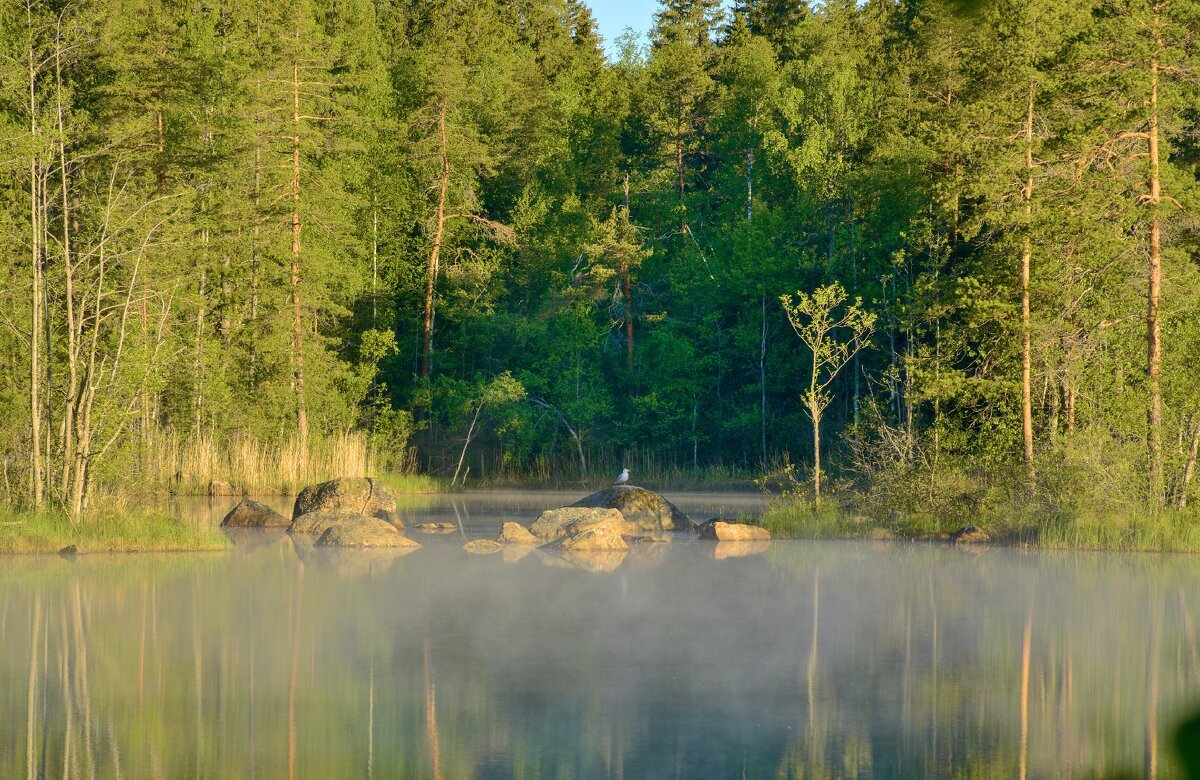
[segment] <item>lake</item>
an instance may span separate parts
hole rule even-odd
[[[1055,553],[903,543],[774,541],[765,549],[732,548],[679,536],[668,543],[635,545],[627,555],[569,561],[537,550],[476,557],[460,549],[464,539],[494,535],[502,520],[531,521],[540,510],[580,495],[514,492],[421,497],[401,505],[406,522],[452,522],[454,534],[410,534],[426,546],[408,553],[297,549],[282,533],[247,536],[233,553],[11,558],[0,558],[0,777],[415,778],[921,776],[1177,775],[1169,741],[1175,724],[1200,704],[1200,567],[1192,556]],[[747,495],[668,495],[696,518],[757,511],[763,500]],[[233,500],[180,505],[193,522],[217,522]]]

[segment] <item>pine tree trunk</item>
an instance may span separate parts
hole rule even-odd
[[[299,63],[293,62],[292,95],[293,99],[292,174],[291,189],[293,208],[291,217],[292,231],[290,282],[292,313],[292,348],[294,391],[296,400],[298,437],[302,470],[307,458],[309,433],[304,384],[302,307],[300,291],[301,273],[301,221],[299,212],[301,199],[300,117]],[[297,48],[299,44],[300,34],[298,26],[295,33]]]
[[[622,258],[620,266],[620,273],[622,277],[625,308],[626,354],[627,371],[632,374],[634,366],[634,345],[631,276],[631,272],[628,262]],[[630,217],[629,177],[627,172],[623,180],[624,194],[624,219],[627,225]]]
[[[760,344],[759,367],[760,393],[760,439],[762,464],[765,469],[768,460],[767,435],[767,411],[766,376],[767,337],[766,316],[766,297],[764,293],[760,299]]]
[[[434,239],[428,263],[424,309],[423,345],[421,371],[422,378],[427,379],[430,375],[432,336],[434,316],[434,294],[440,251],[444,235],[445,219],[445,210],[451,172],[448,153],[446,125],[447,101],[444,97],[439,105],[438,124],[441,165],[439,180],[439,195],[436,209]]]
[[[1156,55],[1151,62],[1151,80],[1150,113],[1148,137],[1150,172],[1148,207],[1151,211],[1147,309],[1147,369],[1149,384],[1149,400],[1147,413],[1148,431],[1147,435],[1149,496],[1153,507],[1163,504],[1163,468],[1161,444],[1162,410],[1161,379],[1162,346],[1161,342],[1160,303],[1162,274],[1161,261],[1161,225],[1157,209],[1161,199],[1158,138],[1159,127],[1158,97],[1159,62]]]
[[[1034,97],[1035,86],[1032,81],[1029,85],[1026,120],[1024,131],[1026,180],[1023,193],[1025,221],[1021,265],[1021,317],[1022,339],[1022,431],[1027,478],[1032,489],[1036,476],[1034,461],[1034,444],[1032,410],[1030,283],[1032,251],[1031,225],[1032,217],[1032,197],[1034,185],[1032,147],[1033,143]]]
[[[36,150],[30,154],[30,198],[31,264],[30,329],[30,416],[31,434],[30,463],[30,493],[34,507],[40,507],[44,500],[42,476],[40,382],[41,377],[40,356],[42,277],[41,255],[42,251],[41,200],[39,189],[40,177],[40,168]],[[36,85],[37,81],[37,66],[33,40],[33,26],[31,8],[27,8],[30,39],[28,53],[29,102],[31,135],[36,139],[38,134]]]

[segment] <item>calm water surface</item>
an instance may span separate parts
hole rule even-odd
[[[426,546],[407,554],[298,550],[284,534],[260,534],[228,554],[0,558],[0,777],[423,778],[518,777],[1093,776],[1120,772],[1167,777],[1179,772],[1168,746],[1172,727],[1200,702],[1200,565],[1194,557],[1030,553],[996,548],[972,554],[936,545],[777,541],[764,550],[727,548],[682,537],[612,557],[568,561],[537,551],[478,557],[461,550],[462,537],[492,535],[502,519],[530,520],[540,507],[565,503],[559,495],[508,494],[433,498],[403,513],[409,523],[462,519],[461,532],[442,536],[412,534]],[[680,506],[698,516],[752,511],[733,497],[680,497]]]

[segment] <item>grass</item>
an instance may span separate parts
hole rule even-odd
[[[376,478],[382,484],[398,494],[425,494],[443,492],[443,482],[427,475],[417,474],[380,474]]]
[[[1138,508],[1077,510],[1069,513],[1040,510],[1030,506],[985,506],[977,508],[970,522],[986,531],[994,543],[1054,549],[1171,552],[1200,552],[1200,512],[1169,509],[1153,512]],[[945,516],[921,513],[894,514],[886,520],[877,520],[856,512],[845,503],[827,500],[819,510],[806,500],[773,505],[758,522],[776,537],[786,538],[875,539],[942,540],[966,523],[959,515]]]
[[[80,553],[107,552],[148,552],[225,550],[230,546],[227,537],[217,529],[198,528],[159,513],[96,512],[82,518],[73,525],[64,513],[15,511],[0,508],[0,553],[54,553],[74,544]]]

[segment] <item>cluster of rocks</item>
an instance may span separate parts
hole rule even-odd
[[[397,511],[396,497],[389,489],[370,478],[339,478],[305,488],[297,497],[290,520],[269,507],[249,499],[244,499],[227,514],[222,523],[222,528],[285,528],[293,538],[304,540],[320,547],[389,548],[416,548],[422,546],[403,534],[403,523]]]
[[[528,528],[514,522],[505,522],[496,540],[478,539],[466,543],[463,548],[475,554],[505,553],[505,558],[515,560],[537,548],[567,561],[595,570],[610,570],[618,566],[632,547],[667,541],[671,532],[695,530],[699,539],[718,541],[716,557],[751,554],[763,550],[771,538],[767,530],[721,518],[698,525],[662,496],[642,487],[615,484],[566,507],[544,511]],[[318,547],[359,548],[417,548],[422,545],[404,535],[404,525],[397,511],[397,500],[390,490],[371,478],[340,478],[305,488],[296,498],[291,519],[252,499],[244,499],[227,514],[221,526],[233,533],[246,529],[284,528],[297,543]],[[415,529],[427,533],[449,533],[458,528],[450,523],[423,523]]]
[[[674,531],[696,530],[699,539],[717,541],[714,557],[720,558],[751,554],[765,550],[771,538],[769,532],[758,527],[723,519],[697,525],[680,510],[660,495],[644,488],[628,485],[616,485],[593,494],[567,507],[543,511],[527,529],[515,522],[505,522],[496,540],[474,540],[463,546],[469,551],[478,554],[518,551],[537,549],[552,553],[571,564],[594,570],[608,571],[619,565],[632,547],[667,542]]]

